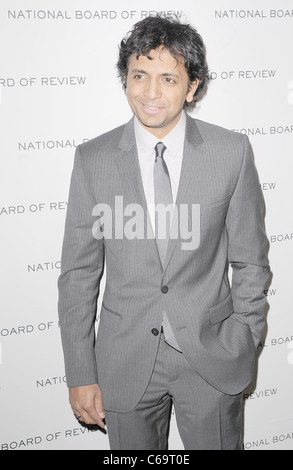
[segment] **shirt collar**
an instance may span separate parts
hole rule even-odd
[[[185,137],[186,116],[185,111],[182,111],[181,117],[176,125],[163,139],[159,139],[156,137],[141,125],[136,117],[134,119],[134,126],[135,134],[138,150],[142,150],[149,158],[153,158],[153,152],[154,148],[159,141],[164,143],[167,148],[169,156],[176,157],[179,150],[183,145]]]

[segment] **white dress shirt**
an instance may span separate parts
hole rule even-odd
[[[164,154],[164,159],[168,168],[171,184],[173,203],[175,205],[178,189],[183,155],[183,151],[185,135],[186,116],[184,111],[182,111],[181,118],[177,124],[163,139],[159,139],[142,126],[135,116],[134,127],[137,146],[139,163],[140,167],[143,186],[149,213],[154,233],[155,233],[155,210],[154,187],[153,173],[155,157],[155,147],[158,142],[163,142],[166,147]]]

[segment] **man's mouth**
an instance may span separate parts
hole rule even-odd
[[[150,105],[145,103],[141,103],[142,106],[144,111],[148,114],[156,114],[160,112],[163,108],[162,106],[158,106]]]

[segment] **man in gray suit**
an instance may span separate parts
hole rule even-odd
[[[62,270],[59,280],[59,316],[71,406],[78,419],[89,424],[107,425],[111,449],[167,449],[171,405],[174,404],[177,424],[185,449],[242,450],[242,391],[253,379],[256,349],[260,343],[265,323],[266,298],[263,292],[270,273],[267,257],[267,239],[264,227],[264,201],[247,137],[192,118],[185,113],[202,89],[208,74],[201,36],[190,26],[181,24],[177,20],[159,16],[146,18],[135,25],[131,33],[121,42],[118,66],[129,104],[134,116],[128,123],[77,147],[71,182],[62,256]],[[94,332],[100,281],[106,265],[106,279],[97,338]],[[232,281],[230,286],[228,266],[232,266]]]

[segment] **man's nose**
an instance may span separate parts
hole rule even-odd
[[[156,99],[161,97],[161,87],[160,82],[154,79],[149,79],[146,84],[146,85],[144,93],[146,97],[152,100]]]

